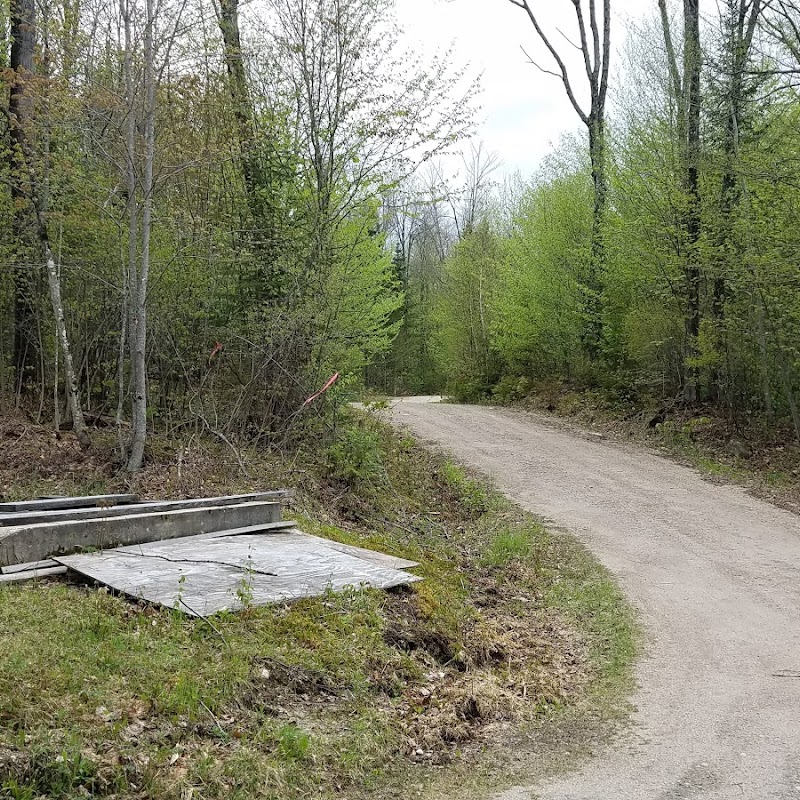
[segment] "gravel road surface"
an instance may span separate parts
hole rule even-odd
[[[588,438],[531,415],[505,410],[427,402],[426,398],[409,398],[393,405],[392,420],[412,430],[421,440],[437,443],[464,463],[490,475],[499,489],[523,507],[576,534],[616,576],[641,615],[648,639],[637,670],[636,714],[630,730],[579,771],[534,787],[521,787],[498,796],[498,800],[738,800],[800,800],[800,518],[752,497],[740,488],[711,484],[691,469],[634,448]]]

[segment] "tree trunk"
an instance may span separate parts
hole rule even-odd
[[[150,261],[150,239],[153,203],[155,144],[156,80],[154,63],[155,59],[153,29],[155,23],[154,0],[146,0],[147,15],[144,39],[144,81],[145,103],[144,145],[145,149],[144,162],[140,265],[137,284],[132,287],[133,323],[131,332],[132,358],[132,386],[133,396],[131,449],[127,467],[128,471],[136,471],[142,467],[146,440],[147,412],[146,351],[147,337],[147,296]]]
[[[10,33],[12,41],[10,59],[12,78],[9,101],[9,172],[11,197],[14,214],[15,263],[13,269],[13,287],[14,329],[13,358],[17,395],[25,393],[37,368],[37,338],[35,334],[35,307],[36,285],[32,264],[34,260],[30,224],[30,196],[28,184],[29,178],[25,157],[26,140],[32,120],[33,102],[30,85],[34,70],[34,56],[36,40],[36,11],[35,0],[10,0]]]
[[[242,287],[247,295],[255,291],[255,298],[274,301],[283,295],[283,279],[278,256],[279,250],[278,217],[273,196],[274,164],[264,162],[271,144],[267,136],[257,143],[252,99],[242,51],[238,10],[240,0],[220,0],[218,20],[223,41],[228,90],[233,108],[239,149],[238,158],[244,184],[246,204],[249,215],[250,242],[257,261],[256,276],[244,276],[244,282],[251,285]]]
[[[606,263],[605,222],[608,189],[605,156],[605,113],[611,55],[611,0],[602,0],[598,14],[598,0],[590,0],[588,7],[588,20],[581,0],[569,0],[574,10],[581,43],[574,45],[581,53],[589,90],[590,103],[588,111],[579,103],[566,63],[542,27],[539,13],[533,10],[532,0],[509,0],[526,12],[538,35],[555,62],[558,71],[542,70],[560,78],[570,102],[588,131],[592,178],[594,190],[593,219],[589,273],[583,289],[584,295],[583,305],[584,327],[582,338],[585,351],[590,360],[594,361],[601,353],[603,334],[603,294]]]
[[[135,319],[134,306],[138,283],[138,252],[139,230],[137,191],[136,150],[136,99],[137,95],[133,71],[133,42],[131,10],[128,0],[120,0],[120,13],[124,24],[125,51],[123,67],[126,101],[125,144],[125,154],[128,233],[127,262],[123,260],[122,275],[123,292],[121,313],[123,318],[120,334],[118,362],[118,394],[117,431],[120,444],[120,456],[126,460],[129,455],[128,448],[122,447],[122,405],[125,397],[124,370],[125,350],[130,347],[131,386],[135,386],[137,364],[133,339]]]
[[[232,101],[234,116],[236,121],[240,152],[240,161],[248,202],[254,212],[258,185],[254,160],[255,136],[253,121],[252,103],[242,53],[238,12],[239,0],[220,0],[219,26],[223,40],[225,61],[228,78],[228,90]]]
[[[700,43],[699,0],[684,0],[684,73],[683,86],[685,94],[686,124],[687,137],[685,155],[685,190],[687,207],[685,217],[686,250],[685,280],[687,297],[686,320],[687,352],[688,368],[684,399],[694,403],[699,397],[699,371],[694,361],[697,357],[701,318],[701,272],[698,248],[701,230],[701,217],[699,180],[700,154],[701,71],[702,55]]]
[[[68,406],[73,425],[73,431],[83,450],[89,449],[91,443],[80,400],[80,390],[74,366],[65,319],[61,290],[60,276],[52,250],[46,221],[50,202],[49,168],[50,158],[50,112],[49,93],[52,63],[49,39],[50,6],[44,5],[42,25],[44,33],[43,39],[42,72],[45,79],[43,113],[43,164],[41,181],[37,181],[33,159],[30,147],[26,147],[26,159],[30,176],[31,202],[34,209],[38,242],[45,262],[50,299],[55,321],[57,341],[56,350],[60,349],[64,359],[64,371]],[[57,388],[59,377],[57,369],[54,376],[54,384]],[[57,404],[57,389],[54,395]]]
[[[726,347],[725,324],[725,309],[728,290],[726,276],[726,265],[741,253],[734,240],[734,216],[740,204],[742,195],[742,181],[739,170],[740,140],[740,129],[743,117],[747,112],[746,75],[751,59],[751,50],[755,31],[763,10],[762,0],[728,0],[723,20],[724,31],[723,74],[723,102],[726,109],[723,127],[723,169],[720,198],[720,223],[717,238],[718,256],[714,275],[711,308],[715,349],[720,352]],[[717,399],[721,394],[720,377],[715,370],[712,376],[712,388]]]
[[[40,241],[44,251],[50,297],[56,324],[58,343],[64,358],[64,369],[68,402],[73,424],[73,430],[82,448],[87,450],[91,444],[80,401],[79,389],[73,362],[65,321],[60,281],[56,264],[49,242],[47,232],[42,219],[38,224]],[[58,381],[57,374],[54,381]]]
[[[584,342],[589,357],[594,360],[598,357],[602,343],[603,326],[602,311],[602,295],[606,264],[605,227],[608,189],[607,183],[605,153],[605,130],[603,118],[590,120],[589,131],[590,157],[594,196],[592,226],[591,249],[589,272],[585,289],[586,296],[585,301],[586,328]]]

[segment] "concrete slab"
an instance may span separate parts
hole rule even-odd
[[[318,537],[296,530],[297,534],[311,540],[343,553],[355,556],[382,566],[400,570],[413,568],[420,566],[417,562],[393,556],[380,552],[338,542]]]
[[[0,567],[27,562],[39,561],[49,557],[89,549],[106,549],[111,547],[184,537],[204,533],[278,522],[281,514],[281,504],[277,502],[249,502],[229,506],[207,507],[141,514],[133,513],[123,516],[6,527],[0,529]]]
[[[92,507],[23,511],[0,513],[0,526],[25,525],[127,515],[134,513],[146,513],[205,507],[231,505],[247,502],[265,501],[276,502],[287,501],[291,496],[289,489],[218,497],[160,501],[148,501],[127,505],[119,505],[112,507]]]
[[[66,574],[68,572],[68,568],[62,565],[56,565],[55,567],[45,568],[14,573],[0,575],[0,584],[15,583]]]
[[[26,572],[48,568],[54,568],[60,565],[51,559],[44,559],[44,560],[33,562],[27,562],[10,566],[0,567],[0,574],[5,575]]]
[[[76,497],[54,497],[46,499],[41,499],[0,503],[0,513],[11,512],[38,511],[73,508],[92,507],[109,507],[118,505],[135,503],[138,498],[136,494],[112,494],[110,495],[103,495]]]
[[[118,548],[100,553],[67,556],[56,559],[59,563],[129,596],[183,611],[191,616],[206,616],[225,610],[233,610],[320,595],[327,590],[340,591],[348,586],[384,588],[413,583],[418,577],[330,547],[331,542],[294,531],[290,532],[212,537],[189,537],[163,542]]]

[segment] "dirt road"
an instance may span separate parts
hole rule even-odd
[[[393,420],[412,429],[420,439],[438,443],[462,461],[490,475],[501,490],[524,507],[577,534],[616,575],[641,614],[647,634],[646,651],[636,671],[640,688],[633,699],[638,709],[630,732],[580,771],[534,788],[518,788],[502,795],[502,800],[738,800],[800,800],[800,517],[753,498],[738,488],[707,483],[694,471],[653,455],[605,442],[590,441],[530,416],[487,408],[428,403],[414,397],[393,407]]]

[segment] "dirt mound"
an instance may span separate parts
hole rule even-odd
[[[53,494],[69,492],[80,486],[92,486],[100,480],[106,481],[113,475],[112,452],[105,442],[98,442],[90,451],[83,451],[75,437],[70,433],[59,433],[51,428],[34,424],[18,413],[0,414],[0,495],[11,496],[18,497],[25,484],[20,484],[20,476],[25,476],[25,482],[35,486],[36,493],[41,494],[50,489]]]

